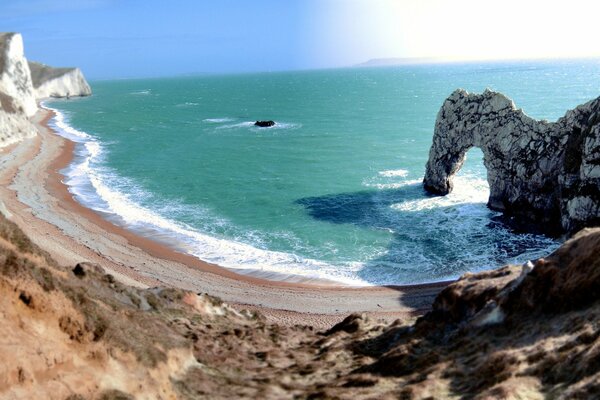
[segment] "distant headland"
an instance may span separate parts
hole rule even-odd
[[[431,64],[447,62],[452,61],[452,60],[446,58],[434,57],[406,57],[404,58],[376,58],[354,65],[354,67],[380,67],[389,66],[410,65]]]

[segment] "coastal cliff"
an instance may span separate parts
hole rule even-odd
[[[91,94],[91,89],[80,70],[75,68],[53,68],[38,63],[28,62],[25,57],[22,36],[17,33],[0,33],[0,148],[18,142],[23,139],[36,136],[36,129],[29,120],[38,110],[37,101],[49,97],[87,96]]]
[[[91,89],[79,68],[56,68],[40,63],[30,61],[29,66],[31,73],[32,80],[36,95],[38,99],[53,97],[62,97],[87,96],[91,95]]]
[[[572,234],[584,227],[600,225],[600,98],[579,106],[554,123],[536,120],[525,115],[512,101],[502,94],[487,90],[482,94],[471,94],[463,90],[457,90],[446,99],[437,115],[432,146],[429,154],[424,181],[424,188],[434,194],[444,195],[453,190],[453,177],[460,169],[470,148],[477,147],[482,150],[490,189],[488,205],[491,209],[502,211],[520,229]]]
[[[37,110],[35,91],[33,87],[29,66],[25,57],[22,36],[16,33],[0,33],[0,91],[6,96],[11,97],[15,110],[22,113],[28,117],[32,116]]]
[[[19,141],[25,138],[35,136],[36,131],[28,118],[37,112],[36,101],[28,64],[24,56],[22,37],[18,34],[10,33],[0,33],[0,148]]]

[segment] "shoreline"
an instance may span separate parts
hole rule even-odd
[[[62,175],[60,171],[72,162],[75,142],[63,138],[65,142],[62,152],[54,161],[49,170],[50,178],[46,184],[46,189],[55,197],[61,200],[64,207],[111,233],[117,234],[125,238],[131,244],[142,249],[150,255],[160,258],[178,262],[196,267],[203,271],[220,275],[225,277],[246,280],[252,284],[272,283],[278,286],[297,286],[304,287],[305,283],[293,283],[285,281],[268,280],[254,277],[249,274],[237,274],[229,269],[204,261],[193,256],[179,252],[162,243],[146,238],[109,221],[101,216],[93,210],[86,207],[75,200],[69,191],[67,185],[62,182]],[[310,287],[338,287],[334,284],[327,285],[311,284]],[[52,130],[45,124],[45,128]]]
[[[64,183],[62,179],[69,178],[60,172],[58,177],[53,177],[54,194],[71,203],[71,207],[74,211],[85,215],[96,223],[101,224],[107,229],[118,229],[120,234],[128,237],[139,246],[156,256],[195,265],[208,271],[233,277],[247,277],[251,280],[257,280],[261,282],[280,282],[284,284],[335,287],[365,288],[378,285],[366,283],[348,283],[332,278],[282,272],[264,268],[259,264],[253,267],[245,268],[227,267],[214,262],[203,260],[201,256],[188,253],[190,246],[183,241],[177,241],[171,231],[157,228],[153,226],[137,229],[129,227],[123,220],[123,216],[118,214],[101,210],[94,210],[94,205],[77,199],[76,186]],[[39,107],[52,113],[52,117],[44,124],[46,128],[67,140],[65,153],[60,155],[60,161],[52,168],[54,172],[65,169],[74,163],[76,146],[86,145],[86,141],[82,142],[77,139],[73,140],[73,133],[68,131],[67,127],[77,132],[77,128],[60,126],[55,123],[53,128],[49,124],[53,118],[57,122],[62,111],[46,105],[43,100]],[[434,282],[401,284],[389,286],[409,286],[450,281],[451,280],[442,280]],[[60,117],[61,122],[65,124],[64,118]],[[67,190],[67,194],[62,189],[63,185]],[[62,184],[54,184],[57,180]]]
[[[32,239],[64,265],[80,261],[96,262],[125,283],[143,287],[164,285],[216,295],[237,308],[255,308],[260,310],[270,319],[292,324],[310,321],[312,325],[327,327],[353,312],[364,312],[390,320],[403,317],[412,317],[429,309],[435,295],[450,282],[444,282],[399,286],[377,286],[355,287],[329,282],[307,280],[302,282],[274,281],[239,273],[176,251],[168,246],[143,237],[116,225],[76,201],[63,182],[61,171],[73,160],[75,143],[55,133],[48,124],[54,114],[52,110],[42,108],[33,118],[39,135],[0,151],[0,165],[10,164],[1,173],[0,182],[4,183],[1,189],[6,208],[13,215],[11,219],[21,226]],[[23,173],[30,187],[24,188]],[[6,191],[13,192],[8,197]]]

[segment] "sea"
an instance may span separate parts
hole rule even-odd
[[[565,60],[442,64],[372,68],[352,68],[304,71],[92,81],[93,97],[48,101],[43,104],[57,112],[51,123],[58,133],[76,142],[74,161],[62,171],[65,183],[76,200],[116,224],[183,252],[241,273],[277,280],[327,280],[354,286],[413,284],[454,279],[465,273],[495,268],[508,263],[520,264],[547,254],[560,246],[560,239],[511,231],[486,204],[489,192],[480,149],[469,150],[466,163],[456,177],[454,193],[440,198],[424,192],[422,182],[437,113],[445,98],[458,88],[480,93],[487,88],[505,93],[529,116],[554,121],[572,108],[600,95],[600,60]],[[254,127],[255,120],[274,120],[276,126],[265,128]]]

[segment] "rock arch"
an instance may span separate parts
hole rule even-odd
[[[444,102],[437,116],[432,144],[423,185],[432,194],[445,195],[453,190],[453,176],[460,170],[469,148],[476,147],[482,149],[490,191],[488,206],[492,209],[502,211],[519,227],[528,230],[541,230],[548,233],[573,232],[581,227],[600,223],[600,128],[599,124],[600,98],[579,106],[554,123],[532,119],[517,108],[511,100],[502,94],[488,90],[481,94],[470,94],[463,90],[456,90]]]

